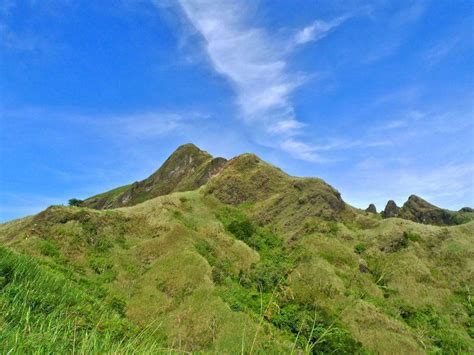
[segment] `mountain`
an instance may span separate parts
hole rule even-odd
[[[193,144],[186,144],[179,147],[165,162],[159,169],[147,178],[141,181],[114,189],[109,191],[89,198],[82,202],[82,206],[98,209],[114,208],[134,205],[154,197],[165,195],[172,192],[194,190],[206,183],[210,178],[218,172],[227,161],[223,158],[214,158],[206,152],[201,150]]]
[[[474,348],[472,290],[474,282],[474,229],[473,212],[467,209],[457,213],[453,224],[438,208],[415,196],[410,197],[393,218],[355,208],[344,202],[339,192],[321,179],[293,177],[252,154],[244,154],[229,160],[214,157],[190,144],[178,148],[158,170],[147,179],[85,200],[81,206],[52,206],[38,214],[0,225],[0,352],[5,353],[132,353],[177,353],[181,352],[232,353],[471,353]]]
[[[419,197],[415,195],[411,195],[401,208],[399,213],[399,217],[411,220],[416,222],[428,224],[443,225],[450,225],[457,224],[455,220],[454,215],[448,211],[440,208],[431,204]]]
[[[420,223],[436,225],[451,225],[462,224],[474,218],[473,211],[469,208],[464,208],[458,211],[451,211],[444,209],[438,207],[415,195],[411,195],[400,209],[393,200],[389,200],[382,214],[384,218],[398,217]]]

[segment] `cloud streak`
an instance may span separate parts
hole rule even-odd
[[[253,24],[250,18],[248,6],[242,1],[178,0],[186,17],[203,39],[205,50],[215,71],[229,79],[235,89],[240,116],[248,124],[258,128],[277,147],[299,158],[312,161],[321,161],[312,146],[295,138],[305,125],[296,116],[291,96],[295,89],[303,83],[306,78],[303,74],[292,72],[289,68],[287,41],[279,40],[273,37],[264,29]],[[330,22],[316,21],[296,34],[292,40],[293,46],[319,40],[344,21],[344,16]]]
[[[337,27],[343,23],[349,16],[342,16],[328,22],[317,20],[310,25],[297,32],[294,40],[297,45],[303,44],[314,41],[318,41],[328,35],[331,30]]]

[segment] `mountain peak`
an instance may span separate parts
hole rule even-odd
[[[387,203],[385,208],[383,212],[382,213],[384,218],[388,218],[397,217],[399,213],[400,209],[395,202],[396,201],[390,200]]]
[[[439,225],[447,225],[456,224],[455,218],[451,212],[447,210],[438,207],[432,204],[418,196],[412,194],[404,204],[400,210],[399,217],[411,220],[419,223]]]
[[[188,143],[180,146],[168,157],[161,167],[147,178],[141,181],[109,191],[105,193],[91,197],[83,202],[83,206],[99,209],[114,208],[133,205],[155,197],[178,191],[186,191],[196,189],[207,182],[211,177],[219,171],[227,161],[223,158],[214,158],[208,153],[202,150],[192,143]]]
[[[376,206],[372,203],[370,203],[368,207],[364,210],[367,212],[376,214],[377,212]]]
[[[186,143],[177,147],[173,154],[179,151],[198,152],[196,153],[202,152],[207,153],[192,143]]]

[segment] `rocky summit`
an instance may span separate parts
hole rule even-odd
[[[371,203],[366,209],[365,211],[371,213],[375,213],[373,214],[377,213],[377,210],[375,205]]]
[[[389,200],[386,205],[385,208],[382,213],[383,217],[386,218],[398,217],[400,210],[400,209],[393,200]]]
[[[411,220],[416,222],[428,224],[443,225],[449,225],[456,224],[454,214],[449,211],[440,208],[431,204],[419,197],[415,195],[411,195],[401,208],[399,213],[399,217]]]
[[[0,353],[116,353],[305,354],[314,353],[361,354],[418,354],[429,353],[468,354],[474,349],[472,292],[474,263],[474,213],[468,207],[456,212],[441,209],[414,195],[400,208],[391,200],[380,215],[372,203],[365,211],[348,205],[337,190],[321,179],[293,177],[253,154],[243,154],[229,160],[214,157],[190,143],[180,147],[148,178],[81,201],[72,198],[70,206],[52,206],[38,214],[0,225]]]

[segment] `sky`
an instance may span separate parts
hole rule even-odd
[[[471,0],[433,1],[279,0],[105,0],[101,1],[43,0],[5,0],[0,3],[0,222],[36,213],[53,204],[66,204],[69,198],[84,198],[149,176],[181,144],[191,142],[215,156],[231,157],[250,151],[292,175],[320,177],[336,188],[346,202],[361,209],[374,202],[380,211],[390,198],[400,205],[413,193],[441,207],[455,210],[474,204],[474,4]]]

